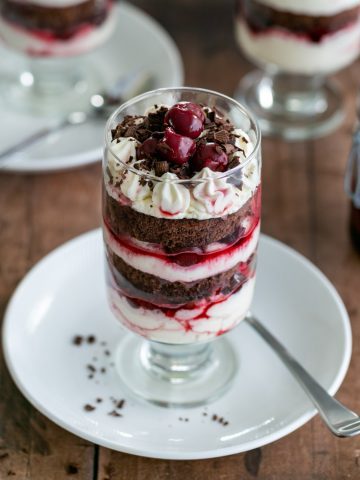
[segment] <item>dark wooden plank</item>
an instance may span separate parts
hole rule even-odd
[[[1,174],[0,179],[0,202],[2,206],[0,220],[0,302],[1,314],[4,310],[7,300],[17,284],[32,265],[45,254],[68,239],[99,224],[100,196],[100,167],[98,165],[79,171],[54,175],[28,176]],[[18,391],[12,382],[1,357],[0,364],[1,389],[0,402],[0,478],[59,480],[67,478],[87,479],[92,478],[94,450],[93,445],[70,434],[58,427],[35,410]]]
[[[348,218],[349,202],[344,193],[343,181],[347,158],[351,142],[351,136],[355,119],[355,97],[359,87],[360,66],[358,61],[352,68],[337,75],[346,93],[347,118],[343,126],[332,136],[315,141],[312,146],[314,162],[312,168],[315,186],[313,211],[316,219],[314,261],[331,280],[341,295],[350,314],[353,336],[353,352],[349,371],[338,395],[339,399],[356,411],[360,411],[360,385],[358,373],[360,362],[360,350],[359,346],[360,334],[360,256],[351,245],[348,229]],[[317,421],[313,423],[313,448],[323,449],[326,454],[322,460],[318,457],[314,464],[314,471],[325,478],[359,478],[360,474],[359,454],[360,450],[360,438],[341,440],[328,436],[321,422]]]

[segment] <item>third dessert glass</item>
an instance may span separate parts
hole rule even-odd
[[[248,312],[254,291],[256,256],[260,225],[261,170],[260,135],[256,122],[246,110],[233,99],[208,90],[185,88],[169,88],[146,93],[121,106],[110,119],[106,128],[106,146],[103,167],[104,184],[103,207],[103,226],[106,255],[108,296],[112,311],[126,328],[137,334],[126,336],[118,350],[117,367],[124,383],[134,392],[143,398],[161,405],[197,405],[213,399],[229,385],[237,368],[237,354],[226,339],[219,337],[234,328]]]
[[[112,0],[0,0],[0,36],[8,47],[24,55],[27,60],[27,65],[20,68],[16,78],[9,81],[4,95],[12,102],[31,110],[49,111],[77,109],[77,102],[91,90],[98,86],[94,71],[89,68],[84,61],[79,62],[78,56],[89,52],[101,45],[108,39],[115,25],[115,19],[112,13]]]
[[[342,100],[337,88],[324,77],[351,64],[360,53],[360,0],[237,0],[238,7],[235,21],[236,33],[240,47],[249,59],[260,66],[264,70],[251,73],[242,80],[237,95],[257,116],[263,132],[278,135],[291,140],[304,139],[328,133],[339,125],[343,119]]]

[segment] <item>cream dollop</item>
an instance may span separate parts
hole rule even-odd
[[[193,206],[194,210],[198,210],[200,212],[207,212],[208,214],[217,216],[226,214],[229,209],[237,202],[236,194],[238,190],[234,185],[227,183],[226,179],[218,178],[218,174],[207,167],[205,167],[193,177],[194,180],[203,179],[203,181],[194,187],[193,192],[194,201]]]
[[[128,171],[120,187],[123,194],[128,198],[134,202],[141,202],[147,198],[151,197],[151,191],[147,183],[141,182],[139,175],[131,171]]]
[[[189,189],[181,184],[177,183],[178,178],[175,174],[167,172],[161,176],[161,181],[156,184],[153,190],[152,199],[154,206],[164,215],[178,215],[185,212],[189,209],[191,198]]]
[[[124,170],[123,162],[132,164],[136,159],[136,147],[140,144],[135,138],[131,137],[120,137],[118,143],[112,142],[112,151],[109,151],[108,158],[108,164],[107,166],[111,175],[116,182],[122,178]],[[118,157],[123,163],[122,163],[118,161],[116,157]]]

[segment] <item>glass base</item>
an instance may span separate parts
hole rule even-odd
[[[235,94],[235,98],[246,105],[254,114],[258,120],[263,134],[280,137],[286,140],[294,141],[315,138],[328,134],[336,129],[342,122],[344,118],[344,113],[341,94],[332,82],[321,77],[310,77],[290,75],[278,73],[270,73],[259,70],[250,73],[243,78]]]
[[[142,399],[160,406],[169,407],[192,407],[206,404],[214,400],[224,393],[230,386],[238,367],[238,360],[230,344],[225,338],[217,339],[212,342],[195,345],[169,345],[145,340],[133,335],[128,335],[123,339],[118,348],[116,356],[116,367],[122,381],[129,390]]]
[[[100,91],[102,82],[96,70],[84,59],[68,58],[62,59],[55,59],[31,59],[18,71],[9,77],[0,79],[0,88],[2,101],[10,106],[10,108],[25,112],[43,115],[66,114],[71,112],[89,110],[89,99],[91,95]]]

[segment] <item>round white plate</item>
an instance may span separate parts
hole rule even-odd
[[[130,397],[123,391],[112,362],[117,343],[123,335],[128,335],[112,317],[106,302],[103,272],[103,251],[100,231],[94,231],[74,239],[47,256],[28,273],[15,292],[6,312],[3,334],[4,351],[8,367],[18,387],[34,406],[57,424],[79,436],[112,449],[144,456],[168,459],[198,459],[228,455],[256,448],[285,436],[306,422],[316,413],[305,395],[275,355],[247,324],[241,324],[227,336],[239,354],[240,368],[231,389],[220,399],[206,407],[174,410],[154,406]],[[303,257],[278,241],[262,236],[261,240],[256,294],[253,310],[328,391],[334,395],[346,374],[351,354],[351,332],[345,308],[335,289],[319,270]],[[71,342],[75,335],[96,335],[96,342],[76,346]],[[123,409],[117,410],[122,416],[108,415],[115,409],[111,398],[127,400]],[[96,407],[92,412],[84,411],[86,403]],[[224,418],[222,423],[213,419],[213,415]],[[95,366],[96,372],[92,373],[88,365]],[[96,404],[97,398],[104,400]]]
[[[174,42],[163,28],[149,16],[133,6],[125,3],[115,6],[115,13],[118,17],[117,29],[106,44],[88,56],[88,62],[95,66],[104,83],[110,85],[123,75],[142,68],[153,77],[153,88],[173,86],[181,86],[183,82],[183,69],[181,57]],[[34,172],[55,171],[83,166],[100,160],[102,153],[103,133],[104,125],[100,122],[96,124],[90,122],[80,126],[69,128],[53,135],[20,153],[10,161],[6,169],[15,172]],[[0,107],[0,152],[17,143],[19,134],[28,136],[49,124],[49,118],[36,117],[31,115],[10,110],[5,104]],[[16,63],[22,61],[0,45],[0,75],[10,75]]]

